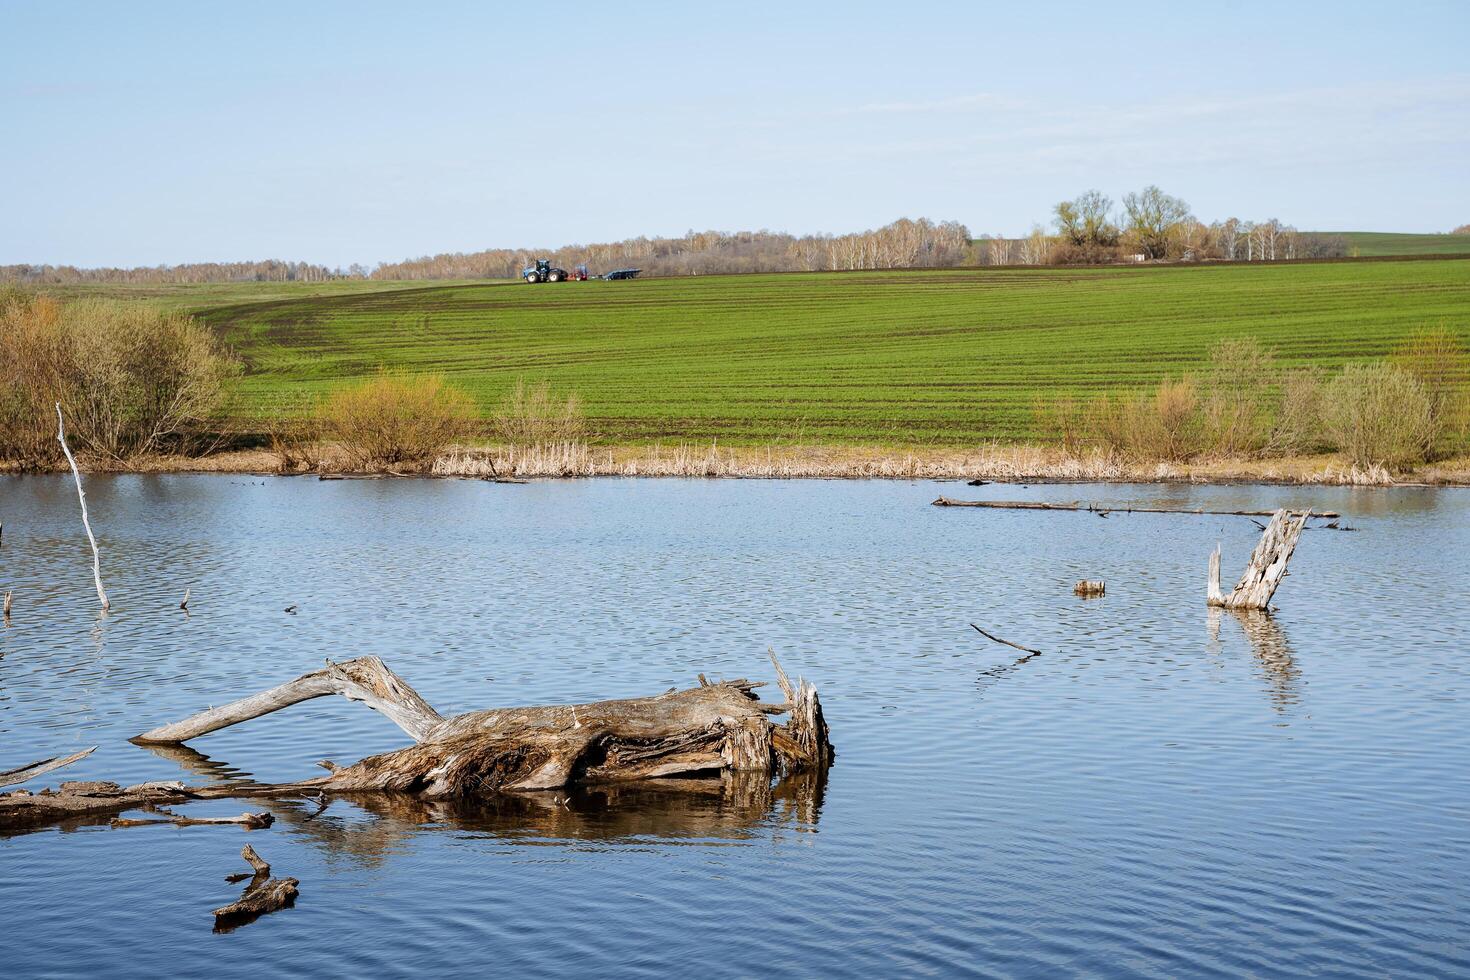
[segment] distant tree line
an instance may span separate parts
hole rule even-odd
[[[195,263],[128,268],[83,268],[69,266],[19,264],[0,266],[0,281],[30,284],[124,283],[129,284],[196,283],[263,281],[277,282],[288,281],[320,282],[338,278],[366,277],[367,269],[358,265],[344,271],[310,263],[265,260],[246,262]]]
[[[1110,197],[1093,189],[1053,207],[1053,233],[1038,223],[1023,240],[986,236],[977,245],[974,263],[989,265],[1065,265],[1171,261],[1273,261],[1347,256],[1349,247],[1342,236],[1300,232],[1275,218],[1258,221],[1230,218],[1207,225],[1195,217],[1187,203],[1153,186],[1125,195],[1119,211]]]
[[[609,243],[564,246],[553,250],[495,249],[469,253],[446,253],[380,265],[370,275],[376,279],[515,278],[537,258],[548,258],[557,266],[570,269],[585,263],[594,274],[633,266],[653,275],[686,275],[796,271],[822,271],[949,266],[963,264],[972,250],[969,230],[960,223],[904,218],[875,230],[847,234],[798,236],[765,230],[750,232],[692,231],[678,238],[638,238]]]
[[[824,271],[977,265],[1058,265],[1174,261],[1273,261],[1347,256],[1349,247],[1342,236],[1300,232],[1275,218],[1256,221],[1232,217],[1205,225],[1182,200],[1151,186],[1124,196],[1120,206],[1095,189],[1054,205],[1051,230],[1038,223],[1024,239],[986,235],[975,241],[961,222],[903,218],[877,229],[838,235],[796,235],[770,231],[691,231],[680,237],[645,237],[552,249],[512,248],[438,254],[368,267],[355,264],[345,269],[310,263],[274,260],[123,268],[92,268],[23,264],[0,266],[0,280],[27,284],[126,283],[135,284],[264,281],[318,282],[336,279],[424,280],[445,279],[514,278],[540,257],[568,270],[584,264],[595,274],[633,266],[652,276],[795,271]]]

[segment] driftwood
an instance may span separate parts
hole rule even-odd
[[[161,818],[126,818],[114,817],[109,825],[115,828],[138,826],[171,824],[179,826],[222,825],[240,825],[250,830],[268,828],[273,824],[275,817],[269,812],[246,812],[234,817],[196,818],[174,813],[161,805],[149,804],[144,809],[161,815]]]
[[[1105,581],[1099,580],[1079,580],[1074,587],[1074,594],[1083,597],[1095,597],[1105,595],[1106,587]]]
[[[70,765],[88,756],[96,750],[96,745],[65,756],[52,757],[34,762],[14,769],[0,770],[0,787],[18,785],[45,773]]]
[[[1220,583],[1221,550],[1218,543],[1210,557],[1207,590],[1207,605],[1231,609],[1268,609],[1271,600],[1287,570],[1287,565],[1311,511],[1293,517],[1285,510],[1278,510],[1273,515],[1251,555],[1246,569],[1229,595],[1222,594]]]
[[[417,743],[343,767],[328,763],[329,776],[276,788],[333,792],[403,791],[429,797],[458,797],[505,790],[547,790],[574,783],[648,779],[676,775],[746,770],[774,774],[824,767],[834,755],[815,688],[803,679],[793,685],[772,655],[785,703],[761,703],[753,690],[760,685],[742,679],[713,682],[652,697],[557,706],[501,708],[471,712],[445,719],[375,656],[332,664],[275,688],[149,731],[132,740],[140,744],[177,743],[313,698],[337,693],[383,712]],[[767,716],[788,713],[788,723],[777,726]]]
[[[241,855],[252,867],[253,872],[239,900],[212,911],[215,917],[214,932],[227,932],[253,921],[260,916],[292,906],[298,894],[299,880],[292,878],[270,879],[271,866],[248,844],[242,848]],[[232,876],[226,880],[236,882],[248,876]]]
[[[1135,506],[1124,507],[1099,505],[1091,503],[1086,504],[1076,501],[1062,503],[1023,501],[966,501],[941,496],[932,502],[934,506],[1057,511],[1079,511],[1105,515],[1111,513],[1156,513],[1222,516],[1269,517],[1278,512],[1271,510],[1220,510]],[[1340,513],[1328,511],[1314,511],[1311,515],[1324,518],[1339,518]]]
[[[85,822],[148,805],[186,802],[194,795],[179,782],[153,782],[124,787],[112,781],[63,782],[57,790],[45,789],[35,793],[19,790],[0,795],[0,831],[11,832],[52,823]]]

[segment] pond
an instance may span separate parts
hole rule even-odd
[[[367,802],[272,802],[274,828],[56,826],[0,839],[0,959],[8,976],[498,975],[891,975],[1220,974],[1449,975],[1470,972],[1470,727],[1465,586],[1470,567],[1470,493],[1464,490],[1147,486],[990,486],[897,482],[598,480],[505,484],[419,480],[352,481],[176,475],[89,477],[88,495],[114,611],[99,618],[74,488],[67,477],[0,477],[0,589],[14,589],[15,613],[0,637],[0,769],[97,743],[95,755],[30,787],[72,779],[293,780],[406,742],[386,718],[338,698],[315,700],[173,749],[140,749],[125,738],[340,659],[376,653],[441,711],[652,695],[707,675],[772,680],[766,648],[818,686],[839,757],[825,780],[741,781],[684,792],[626,787],[486,800],[454,807]],[[1356,532],[1306,531],[1269,618],[1208,611],[1203,603],[1207,557],[1218,540],[1232,581],[1260,533],[1246,517],[931,508],[936,495],[1231,509],[1289,506],[1339,510]],[[302,885],[296,907],[217,935],[209,911],[238,897],[244,842]],[[259,800],[193,803],[189,813],[235,815]],[[969,624],[1043,652],[1033,658],[983,638]],[[1105,598],[1073,597],[1080,578],[1106,579]]]

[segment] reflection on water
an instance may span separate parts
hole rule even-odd
[[[1227,615],[1238,624],[1262,670],[1273,706],[1279,711],[1284,711],[1299,702],[1300,694],[1298,690],[1301,672],[1293,657],[1285,631],[1269,612],[1262,610],[1223,610],[1217,607],[1210,607],[1207,612],[1209,630],[1213,649],[1221,649],[1220,633],[1221,619]]]
[[[816,830],[827,773],[797,773],[775,780],[763,774],[736,771],[716,778],[673,778],[575,786],[556,791],[501,793],[479,798],[435,800],[399,793],[317,794],[296,798],[248,797],[275,815],[277,821],[337,855],[351,857],[367,865],[376,864],[398,852],[416,830],[427,827],[493,836],[520,843],[590,840],[608,842],[656,839],[666,842],[740,842],[781,827],[801,832]],[[180,767],[190,780],[247,788],[258,785],[250,773],[182,745],[149,745],[141,747]]]
[[[80,825],[0,839],[0,960],[7,975],[155,977],[161,957],[184,976],[339,975],[508,975],[709,976],[1082,975],[1470,975],[1463,909],[1470,907],[1467,614],[1454,583],[1470,572],[1470,492],[1301,487],[1073,486],[1064,495],[1113,507],[1112,516],[931,507],[936,491],[965,497],[962,487],[855,481],[319,481],[273,478],[249,486],[209,476],[93,476],[87,493],[113,612],[100,619],[73,488],[60,477],[0,478],[0,589],[16,592],[10,627],[0,630],[0,767],[98,743],[64,778],[278,783],[308,777],[319,759],[351,760],[403,746],[405,736],[385,718],[338,698],[322,699],[172,748],[130,746],[127,737],[350,656],[377,654],[446,716],[495,704],[547,704],[650,695],[707,675],[762,679],[768,645],[818,686],[841,758],[824,781],[736,779],[600,786],[457,803],[380,796],[195,801],[187,812],[216,817],[269,807],[278,819],[270,829]],[[1243,562],[1260,531],[1243,517],[1125,513],[1130,505],[1226,510],[1335,509],[1359,532],[1305,534],[1269,617],[1212,612],[1201,632],[1206,560],[1217,542]],[[282,875],[302,882],[297,905],[228,936],[211,936],[207,911],[238,899],[239,850],[246,840]],[[1057,500],[1056,488],[993,485],[985,497]],[[1046,653],[1033,657],[975,638],[973,622]],[[1071,590],[1081,578],[1106,578],[1106,600],[1080,603]]]

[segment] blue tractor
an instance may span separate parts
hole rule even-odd
[[[534,266],[523,269],[522,276],[527,283],[561,282],[570,278],[569,274],[563,269],[552,267],[549,260],[537,259]]]

